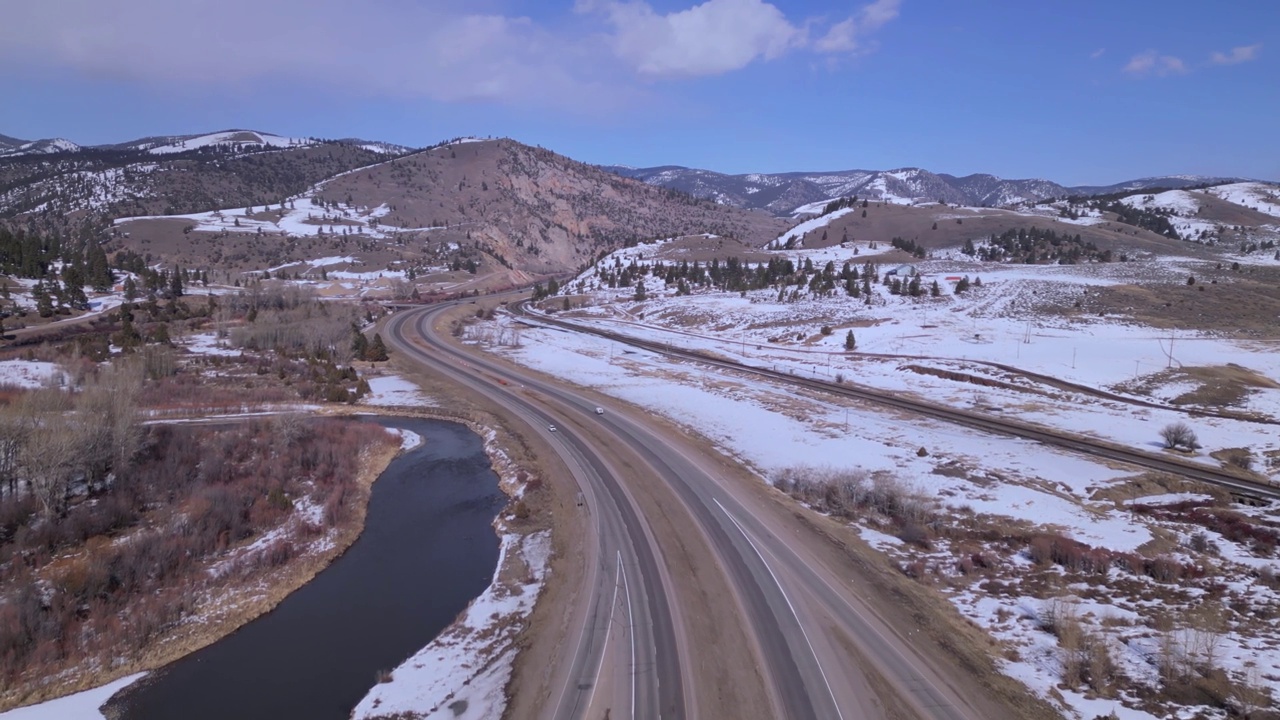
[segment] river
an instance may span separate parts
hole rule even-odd
[[[418,433],[424,444],[397,457],[373,485],[364,532],[342,556],[272,610],[223,639],[173,663],[117,695],[108,705],[109,715],[129,720],[254,720],[343,720],[373,684],[379,670],[390,670],[437,636],[489,584],[498,559],[499,542],[490,524],[505,502],[479,437],[460,424],[408,418],[374,418],[367,421]]]

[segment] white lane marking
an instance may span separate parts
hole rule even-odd
[[[802,634],[817,665],[838,717],[843,720],[843,716],[833,690],[822,665],[816,656],[816,652],[799,617],[793,605],[774,572],[755,543],[734,517],[718,500],[713,498],[714,502],[734,525],[748,542],[770,574],[787,604],[801,630]]]
[[[621,564],[621,557],[619,552],[619,563],[628,606],[628,612],[629,632],[631,648],[631,704],[632,708],[631,717],[636,719],[636,690],[638,670],[636,655],[633,610],[629,592],[629,584],[625,570],[625,565]]]
[[[615,583],[615,590],[611,603],[609,617],[607,622],[606,635],[602,647],[601,657],[595,673],[591,691],[585,708],[590,708],[596,690],[599,684],[600,677],[605,661],[605,655],[608,648],[608,643],[613,623],[613,614],[616,607],[618,592],[620,586],[619,579],[625,579],[621,555],[619,550],[617,556]]]

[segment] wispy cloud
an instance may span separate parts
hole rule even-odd
[[[0,29],[0,64],[15,59],[70,69],[91,76],[201,90],[209,87],[232,92],[263,83],[335,89],[353,96],[424,97],[447,102],[560,103],[587,97],[606,103],[621,96],[618,86],[584,58],[600,53],[587,38],[562,38],[527,17],[470,12],[457,0],[423,0],[411,4],[388,0],[352,3],[341,0],[225,0],[174,4],[169,0],[129,0],[107,3],[96,0],[44,0],[10,7]]]
[[[687,8],[662,14],[644,0],[567,0],[561,10],[533,17],[476,10],[496,6],[471,0],[270,0],[227,0],[174,3],[170,0],[43,0],[14,4],[0,24],[0,64],[35,68],[53,67],[116,80],[228,92],[275,83],[345,92],[354,97],[421,97],[449,103],[476,102],[580,108],[623,105],[644,95],[648,86],[667,78],[716,76],[799,52],[826,54],[867,52],[869,36],[897,16],[901,0],[875,0],[842,22],[789,17],[767,0],[690,0]]]
[[[1242,63],[1254,60],[1257,58],[1262,45],[1260,43],[1254,45],[1235,47],[1229,53],[1215,52],[1211,53],[1211,62],[1216,65],[1230,65]]]
[[[1101,58],[1105,54],[1106,50],[1105,48],[1100,48],[1092,52],[1089,56],[1091,60],[1095,60]]]
[[[1168,55],[1162,55],[1153,49],[1133,56],[1124,68],[1124,72],[1140,77],[1152,75],[1163,76],[1184,74],[1188,72],[1186,65],[1181,59]]]
[[[823,53],[854,53],[865,50],[865,39],[870,35],[899,16],[900,0],[877,0],[858,11],[855,15],[834,25],[822,36],[815,41],[813,49]]]

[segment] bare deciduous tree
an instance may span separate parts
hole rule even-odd
[[[1200,447],[1196,434],[1186,423],[1177,422],[1166,426],[1162,429],[1160,434],[1167,449],[1176,449],[1182,447],[1189,451],[1194,450]]]

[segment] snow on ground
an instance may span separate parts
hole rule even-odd
[[[1275,341],[1237,341],[1206,334],[1158,331],[1115,318],[1069,316],[1056,311],[1102,285],[1182,283],[1190,262],[1182,259],[1076,266],[1011,266],[970,263],[961,257],[919,263],[927,278],[963,273],[984,282],[968,294],[927,299],[892,296],[879,287],[872,305],[840,296],[779,303],[777,290],[678,296],[659,277],[645,275],[648,301],[635,303],[633,288],[600,288],[593,268],[565,286],[584,285],[592,296],[587,305],[556,317],[800,375],[849,381],[1102,437],[1146,450],[1160,449],[1159,429],[1169,422],[1189,421],[1206,447],[1196,460],[1217,466],[1209,450],[1246,446],[1256,453],[1280,453],[1277,425],[1241,419],[1189,416],[1166,404],[1200,387],[1186,368],[1241,366],[1270,381],[1280,381],[1280,354]],[[1136,504],[1172,504],[1205,496],[1167,492],[1127,502],[1098,499],[1098,492],[1123,485],[1135,473],[1066,452],[820,396],[583,335],[548,329],[535,319],[522,318],[520,347],[489,347],[523,364],[623,399],[685,425],[768,477],[777,470],[802,464],[891,473],[955,511],[1009,517],[1114,552],[1135,552],[1171,540],[1182,545],[1166,551],[1183,563],[1195,559],[1185,546],[1202,527],[1154,519],[1130,510]],[[959,580],[949,597],[961,612],[1011,648],[1004,669],[1074,716],[1086,719],[1116,711],[1118,718],[1152,718],[1131,695],[1103,701],[1060,688],[1063,650],[1037,621],[1044,590],[1003,593],[973,589]],[[1101,633],[1121,671],[1138,683],[1153,684],[1157,638],[1147,624],[1156,608],[1178,613],[1194,608],[1202,586],[1163,585],[1140,575],[1126,574],[1111,585],[1062,588],[1077,604],[1089,632]],[[1280,595],[1264,579],[1280,571],[1275,555],[1259,558],[1250,547],[1207,530],[1216,577],[1231,578],[1232,602],[1280,605]],[[1221,663],[1234,679],[1247,678],[1260,649],[1273,648],[1280,640],[1256,624],[1223,637]],[[1280,389],[1253,388],[1235,410],[1280,420]],[[1101,398],[996,367],[997,363],[1113,392],[1118,398]],[[883,532],[864,526],[863,538],[892,557],[909,557],[914,548]],[[1270,650],[1258,682],[1280,694],[1280,657]],[[1003,386],[981,386],[929,374],[931,370],[999,381]],[[1275,523],[1280,507],[1238,510],[1265,523]],[[941,541],[933,559],[954,576],[955,559]],[[834,263],[866,261],[847,250],[832,248]],[[853,330],[860,354],[844,353],[845,331]],[[1031,561],[1017,555],[1008,563],[1016,577]],[[662,256],[656,251],[635,256],[641,264]],[[498,325],[516,320],[498,315]]]
[[[78,210],[97,210],[118,202],[147,197],[149,193],[146,176],[156,168],[155,163],[135,163],[124,167],[99,170],[86,170],[56,175],[27,184],[20,185],[0,194],[0,207],[12,207],[30,197],[50,199],[25,211],[35,213],[50,212],[67,213]],[[73,197],[68,197],[61,189],[68,187],[78,188]]]
[[[376,221],[390,213],[390,207],[384,204],[374,207],[342,204],[327,206],[305,193],[278,204],[224,209],[180,215],[127,217],[114,220],[114,225],[119,226],[142,220],[185,220],[197,231],[220,233],[265,234],[284,236],[354,235],[373,238],[388,238],[396,229],[383,227]]]
[[[1103,464],[1020,440],[978,434],[936,421],[903,422],[891,414],[862,407],[848,407],[820,398],[794,398],[794,392],[767,382],[740,378],[722,379],[698,365],[669,361],[654,354],[623,348],[596,337],[527,328],[518,349],[502,349],[521,363],[651,409],[700,432],[765,474],[794,465],[857,466],[869,471],[887,471],[905,478],[927,478],[928,490],[976,512],[1017,516],[1070,529],[1080,540],[1119,549],[1133,549],[1152,539],[1148,530],[1132,525],[1125,514],[1102,507],[1084,509],[1069,498],[1089,495],[1092,489],[1126,475]],[[949,461],[1028,481],[1028,485],[1005,484],[991,490],[964,479],[932,474],[936,467]],[[923,459],[915,453],[924,445],[931,455]]]
[[[1246,182],[1223,185],[1207,188],[1205,192],[1241,206],[1254,209],[1260,212],[1280,218],[1280,187],[1266,183],[1254,182]]]
[[[1138,209],[1162,211],[1168,214],[1170,222],[1183,239],[1211,238],[1217,236],[1220,223],[1198,219],[1201,207],[1199,199],[1193,193],[1182,190],[1173,190],[1155,194],[1137,194],[1120,199],[1121,203]]]
[[[233,347],[225,338],[219,339],[215,332],[190,335],[186,338],[185,345],[186,349],[193,354],[237,357],[242,354],[242,349]]]
[[[272,148],[290,148],[316,145],[314,141],[302,138],[292,138],[251,131],[228,131],[204,135],[148,148],[146,152],[156,155],[162,155],[186,152],[201,148],[218,146],[240,148],[250,147],[263,149]]]
[[[147,673],[137,673],[99,687],[41,703],[0,713],[0,720],[102,720],[106,717],[99,711],[99,707],[106,703],[114,694],[144,677]]]
[[[641,305],[623,301],[634,294],[629,288],[595,290],[598,304],[575,313],[592,324],[644,338],[732,356],[748,364],[832,379],[838,374],[856,383],[922,395],[960,408],[980,407],[1019,414],[1023,419],[1086,434],[1098,435],[1144,449],[1159,449],[1158,429],[1188,417],[1175,408],[1147,408],[1070,392],[1011,375],[997,364],[1051,377],[1146,402],[1169,402],[1199,387],[1199,380],[1179,373],[1180,368],[1239,366],[1280,383],[1280,342],[1259,340],[1246,342],[1189,332],[1157,331],[1118,319],[1043,313],[1042,309],[1068,307],[1095,287],[1134,282],[1182,282],[1187,270],[1181,263],[1168,262],[1054,266],[998,265],[938,260],[919,263],[927,284],[950,273],[982,278],[983,286],[958,297],[947,289],[939,299],[892,296],[880,289],[872,306],[841,296],[779,303],[773,290],[677,297],[658,277],[644,277],[650,299]],[[1206,452],[1197,459],[1217,466],[1207,451],[1245,445],[1260,453],[1280,449],[1276,426],[1215,417],[1195,418],[1194,425]],[[1280,388],[1251,387],[1236,410],[1280,420]],[[816,265],[866,262],[867,255],[836,247],[778,254],[812,259]],[[977,386],[936,377],[936,372],[957,372],[1014,384],[1015,388]],[[853,331],[860,356],[842,350],[847,330]],[[590,269],[581,278],[587,288],[598,286],[598,280]],[[822,326],[835,326],[828,337],[818,333]]]
[[[14,359],[0,361],[0,385],[14,386],[29,389],[35,389],[48,386],[52,384],[59,384],[62,372],[56,363]]]
[[[888,411],[852,405],[747,378],[724,375],[697,364],[681,362],[599,338],[536,328],[524,329],[521,347],[492,349],[529,366],[628,401],[687,426],[768,476],[778,469],[804,464],[890,472],[950,507],[1017,519],[1059,532],[1093,546],[1130,553],[1154,540],[1156,524],[1109,501],[1089,501],[1096,491],[1115,485],[1132,474],[1104,463],[1021,440],[988,435],[914,417],[907,422]],[[1091,699],[1082,694],[1055,688],[1061,675],[1060,649],[1030,615],[1016,608],[1043,602],[1033,597],[996,599],[983,592],[960,591],[950,598],[962,612],[1015,650],[1018,659],[1005,661],[1005,670],[1048,698],[1060,693],[1069,716],[1087,719],[1116,710],[1119,718],[1145,719],[1155,717],[1116,700]],[[1094,608],[1084,601],[1080,611],[1092,610],[1095,624],[1120,620],[1109,632],[1114,656],[1129,677],[1142,681],[1149,674],[1154,650],[1130,650],[1121,640],[1140,646],[1150,631],[1131,617],[1146,605],[1122,605],[1119,598]],[[1259,641],[1245,637],[1227,637],[1222,644],[1224,666],[1238,677],[1246,674],[1249,650]],[[863,527],[862,534],[872,545],[891,553],[905,544],[895,537]],[[1250,554],[1213,533],[1225,562]],[[1280,561],[1240,558],[1244,567],[1280,569]],[[1262,602],[1277,594],[1263,586],[1250,585],[1246,593]],[[1171,502],[1196,496],[1169,494],[1144,498],[1142,502]],[[714,347],[724,355],[736,354],[723,342]],[[937,473],[938,468],[965,468],[965,473]],[[928,449],[927,458],[916,455],[920,446]]]
[[[389,682],[376,684],[355,708],[352,717],[357,719],[390,716],[400,713],[420,718],[491,718],[501,716],[506,704],[505,691],[516,652],[513,642],[523,619],[529,615],[541,590],[550,559],[550,532],[544,531],[528,536],[504,534],[494,582],[467,609],[456,623],[393,671]],[[518,562],[527,571],[515,579],[502,579],[504,569],[509,570],[512,553],[518,553]]]
[[[783,233],[770,244],[774,247],[780,247],[784,246],[788,238],[792,237],[796,238],[797,242],[801,242],[808,233],[829,225],[832,221],[849,213],[854,212],[855,208],[851,207],[846,207],[825,215],[802,222]]]
[[[361,403],[370,405],[383,406],[418,407],[438,405],[423,393],[418,386],[397,375],[383,375],[371,377],[366,376],[371,391],[361,399]]]
[[[1122,198],[1120,202],[1133,208],[1163,210],[1181,216],[1194,216],[1200,209],[1200,204],[1196,197],[1189,192],[1182,190],[1171,190],[1155,194],[1137,194]]]

